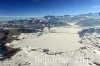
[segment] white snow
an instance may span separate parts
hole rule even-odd
[[[18,37],[23,40],[18,41],[15,41],[11,43],[16,47],[16,46],[19,47],[34,46],[38,48],[44,48],[48,49],[52,51],[72,51],[77,49],[83,46],[83,45],[79,43],[80,38],[79,37],[78,33],[79,29],[77,28],[70,28],[66,27],[68,28],[64,27],[59,28],[61,27],[56,28],[58,27],[54,28],[51,28],[50,32],[52,32],[52,30],[56,30],[55,31],[54,33],[49,33],[45,34],[45,33],[39,37],[35,36],[37,35],[31,34],[22,34]],[[65,31],[67,32],[64,32]]]
[[[14,41],[11,43],[6,44],[15,48],[21,47],[21,51],[20,51],[16,54],[10,59],[3,61],[2,65],[0,66],[98,66],[93,62],[100,64],[100,60],[99,56],[100,58],[100,53],[99,49],[95,48],[97,47],[89,46],[84,44],[80,44],[79,41],[81,40],[78,34],[78,32],[82,29],[79,29],[79,28],[75,26],[76,27],[55,27],[50,29],[50,31],[48,31],[47,27],[44,31],[43,35],[39,36],[38,37],[38,33],[34,33],[28,34],[23,33],[19,36],[20,40]],[[50,51],[45,51],[43,50],[47,49]]]

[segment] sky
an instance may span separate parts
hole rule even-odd
[[[93,12],[91,13],[100,12],[100,0],[0,0],[0,16],[38,16],[53,15],[68,15],[66,14],[72,15],[81,14],[88,13]]]

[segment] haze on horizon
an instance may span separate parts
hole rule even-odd
[[[74,15],[78,14],[89,13],[94,12],[92,13],[99,12],[100,10],[100,0],[0,0],[0,16],[37,16],[52,15],[66,15],[64,14]]]

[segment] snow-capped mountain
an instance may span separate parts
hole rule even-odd
[[[88,13],[90,14],[85,14],[70,16],[71,15],[59,16],[48,16],[40,17],[36,18],[24,19],[17,20],[7,21],[7,23],[1,23],[1,29],[7,30],[7,31],[9,32],[7,34],[6,31],[2,31],[1,33],[7,36],[6,37],[2,37],[4,38],[0,40],[6,43],[5,44],[2,48],[7,47],[11,47],[8,49],[9,51],[7,55],[7,58],[0,56],[0,64],[2,66],[100,66],[100,27],[99,29],[100,23],[99,14],[97,13]],[[13,41],[11,40],[15,38],[13,37],[12,36],[13,33],[17,33],[17,31],[15,32],[17,29],[20,34],[14,35],[16,37],[17,35],[17,39]],[[21,49],[16,52],[12,49],[16,49],[15,50],[19,48]],[[14,31],[13,31],[13,29],[16,29]],[[9,31],[8,30],[11,30],[12,32]],[[7,42],[8,40],[9,42],[9,43]],[[1,60],[3,58],[5,59]],[[7,52],[6,50],[5,52]],[[91,27],[93,28],[90,28]]]

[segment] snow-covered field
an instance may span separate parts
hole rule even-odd
[[[57,28],[56,26],[55,28],[51,28],[50,32],[52,33],[47,33],[47,29],[46,31],[44,31],[43,35],[39,36],[39,37],[35,34],[36,35],[32,34],[22,34],[18,37],[22,40],[18,41],[15,41],[11,43],[15,46],[13,47],[20,47],[33,46],[37,48],[43,48],[48,49],[52,51],[72,51],[77,49],[83,46],[83,45],[79,43],[80,37],[79,39],[78,31],[81,30],[77,28],[59,27]]]
[[[79,41],[82,39],[79,36],[78,32],[82,30],[77,27],[54,27],[50,29],[50,31],[46,28],[45,28],[44,32],[41,36],[37,36],[39,35],[35,33],[28,34],[22,33],[19,37],[20,40],[16,40],[11,43],[6,44],[9,46],[13,46],[15,48],[19,48],[20,46],[21,50],[22,51],[20,51],[16,54],[10,59],[3,61],[1,66],[100,66],[100,49],[92,46],[90,45],[81,44]]]

